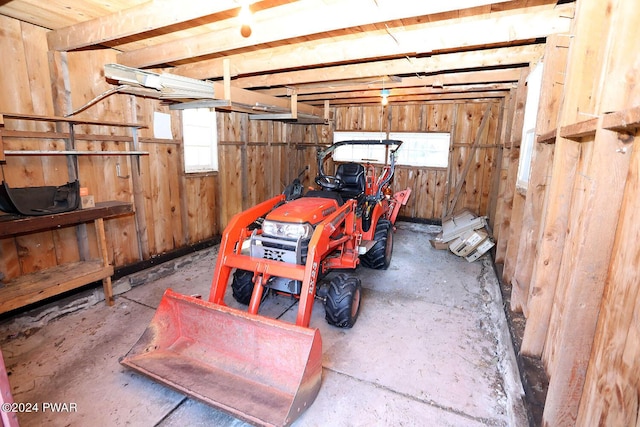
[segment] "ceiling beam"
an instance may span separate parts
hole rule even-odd
[[[347,92],[371,89],[379,90],[385,88],[434,87],[469,84],[486,84],[504,82],[518,82],[521,72],[519,68],[506,68],[506,69],[470,71],[465,72],[434,74],[436,75],[404,77],[395,82],[386,77],[374,77],[367,79],[354,79],[308,84],[303,84],[262,90],[259,92],[275,96],[287,96],[293,89],[299,95],[319,94],[339,92]]]
[[[171,0],[155,0],[105,16],[83,22],[47,33],[47,38],[50,50],[67,51],[93,45],[98,45],[110,41],[150,31],[233,9],[239,9],[239,3],[235,0],[197,1]],[[248,3],[254,3],[259,0],[247,0]]]
[[[494,99],[499,99],[505,97],[510,91],[489,91],[485,92],[476,92],[472,94],[457,93],[451,94],[435,94],[411,95],[392,97],[388,99],[389,105],[401,102],[416,102],[437,101],[441,102],[448,101],[474,101]],[[336,100],[331,102],[331,106],[340,105],[363,104],[380,104],[380,96],[374,97]]]
[[[389,100],[410,95],[428,95],[451,94],[458,93],[467,95],[471,98],[476,98],[475,93],[479,92],[502,91],[508,91],[514,88],[515,83],[500,83],[496,84],[460,85],[439,88],[427,87],[395,88],[385,89],[389,91]],[[336,100],[346,99],[361,98],[380,97],[380,90],[360,90],[362,91],[342,92],[337,92],[329,94],[319,94],[298,96],[298,100],[310,103],[327,99],[332,103]]]
[[[223,75],[223,61],[228,60],[231,76],[287,69],[384,57],[424,54],[437,51],[511,43],[545,37],[550,34],[569,32],[574,9],[574,3],[557,7],[546,5],[492,13],[483,15],[399,28],[394,28],[389,31],[368,32],[365,37],[361,34],[336,37],[326,40],[317,40],[276,47],[261,49],[257,51],[228,55],[223,58],[218,58],[177,66],[172,73],[200,79],[218,78]]]
[[[229,27],[203,34],[122,53],[117,58],[119,63],[133,67],[146,67],[201,56],[268,43],[365,25],[421,16],[426,16],[450,11],[461,10],[490,4],[506,2],[508,0],[449,0],[445,2],[424,1],[366,0],[308,0],[304,2],[295,2],[254,13],[251,37],[243,37],[238,27]]]
[[[439,73],[444,70],[461,70],[535,63],[539,61],[543,54],[545,44],[532,44],[522,46],[506,47],[482,50],[441,54],[428,57],[399,59],[366,63],[352,64],[305,70],[266,74],[256,76],[239,78],[232,81],[234,86],[248,88],[265,88],[277,86],[294,86],[303,82],[313,82],[330,81],[386,75],[414,75],[419,76],[424,74]]]

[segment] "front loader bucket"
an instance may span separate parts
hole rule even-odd
[[[150,325],[121,363],[168,386],[255,425],[282,426],[291,424],[314,400],[320,388],[322,367],[322,346],[319,331],[253,315],[192,297],[185,296],[168,289],[165,293]]]

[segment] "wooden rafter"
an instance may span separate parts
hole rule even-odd
[[[455,86],[438,88],[428,87],[393,88],[389,89],[389,99],[408,96],[428,95],[459,94],[466,94],[474,98],[474,93],[480,92],[503,91],[508,92],[515,85],[510,83],[499,83],[496,84],[460,85]],[[318,101],[327,99],[333,102],[340,99],[344,99],[374,97],[380,96],[380,90],[373,89],[371,90],[361,90],[346,92],[334,92],[330,94],[314,94],[297,96],[299,101],[308,102]]]
[[[47,37],[50,50],[66,51],[99,44],[137,34],[142,31],[146,32],[192,20],[231,9],[237,9],[240,5],[234,0],[220,0],[205,2],[200,2],[177,0],[157,0],[141,4],[137,6],[122,10],[110,15],[97,18],[50,32]],[[248,3],[253,3],[259,0],[247,0]]]
[[[467,93],[446,93],[438,94],[410,95],[389,97],[389,103],[408,102],[445,101],[466,100],[484,100],[505,98],[509,91],[496,91],[477,92]],[[369,97],[342,99],[331,101],[331,105],[361,104],[364,103],[380,103],[380,96]],[[320,100],[318,101],[310,101],[306,104],[316,105],[320,105]]]
[[[370,32],[364,37],[360,34],[337,37],[326,40],[317,40],[290,45],[257,50],[252,52],[228,55],[219,59],[212,59],[179,66],[172,72],[181,75],[201,79],[223,77],[223,61],[229,61],[231,75],[240,75],[281,69],[316,66],[374,58],[423,54],[471,46],[488,46],[534,39],[553,33],[559,33],[568,31],[574,8],[572,3],[555,8],[547,5],[519,10],[494,13],[425,25],[416,25],[392,31],[393,37],[386,31]],[[121,55],[119,62],[126,64],[126,58],[133,57],[133,53]],[[162,55],[161,46],[157,46],[157,54]]]
[[[254,15],[251,37],[243,37],[237,27],[229,27],[203,34],[119,54],[118,62],[124,65],[135,67],[145,67],[231,50],[337,30],[375,23],[379,23],[419,16],[425,16],[507,1],[508,0],[450,0],[446,2],[410,2],[358,0],[345,0],[328,2],[324,0],[310,0],[303,2],[295,2],[263,11]]]
[[[361,79],[362,83],[357,83],[357,79],[307,84],[303,83],[299,85],[264,90],[260,92],[275,96],[286,96],[293,86],[299,95],[347,92],[366,90],[379,90],[385,88],[438,87],[445,87],[453,85],[502,83],[516,83],[520,74],[519,68],[506,68],[499,70],[484,70],[469,72],[447,73],[424,76],[403,77],[394,82],[385,81],[383,84],[382,79]]]
[[[419,58],[406,58],[375,62],[344,65],[279,73],[273,73],[235,79],[232,83],[238,87],[251,88],[295,85],[304,82],[335,81],[335,80],[386,75],[419,75],[442,72],[444,70],[456,70],[473,69],[496,66],[511,66],[519,64],[528,64],[540,60],[544,49],[544,44],[532,44],[522,46],[498,48],[475,51],[448,53]]]

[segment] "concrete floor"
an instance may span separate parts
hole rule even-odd
[[[450,253],[433,249],[428,241],[439,231],[438,227],[408,223],[398,223],[393,260],[388,271],[357,269],[356,274],[362,279],[363,293],[360,317],[352,329],[343,330],[329,326],[324,319],[324,309],[317,301],[310,326],[319,328],[323,339],[323,376],[321,390],[315,402],[293,425],[304,426],[528,426],[522,400],[522,389],[502,307],[499,285],[487,255],[472,264]],[[98,302],[99,290],[91,291],[6,320],[0,324],[0,339],[15,402],[39,403],[39,412],[19,414],[21,426],[246,426],[243,422],[184,396],[122,367],[118,361],[134,344],[149,323],[165,289],[169,286],[180,293],[208,295],[217,249],[211,248],[120,280],[116,285],[116,292],[121,292],[112,308]],[[290,298],[270,297],[264,304],[264,314],[294,321],[297,307]],[[43,411],[43,403],[67,403],[68,412]],[[235,301],[229,296],[227,302],[233,306]]]

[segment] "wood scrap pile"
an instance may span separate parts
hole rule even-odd
[[[464,257],[467,261],[472,262],[478,259],[488,251],[495,245],[486,228],[486,218],[478,216],[473,213],[469,210],[465,209],[444,220],[442,226],[442,232],[437,235],[436,238],[431,240],[431,245],[437,249],[448,249],[457,256]]]

